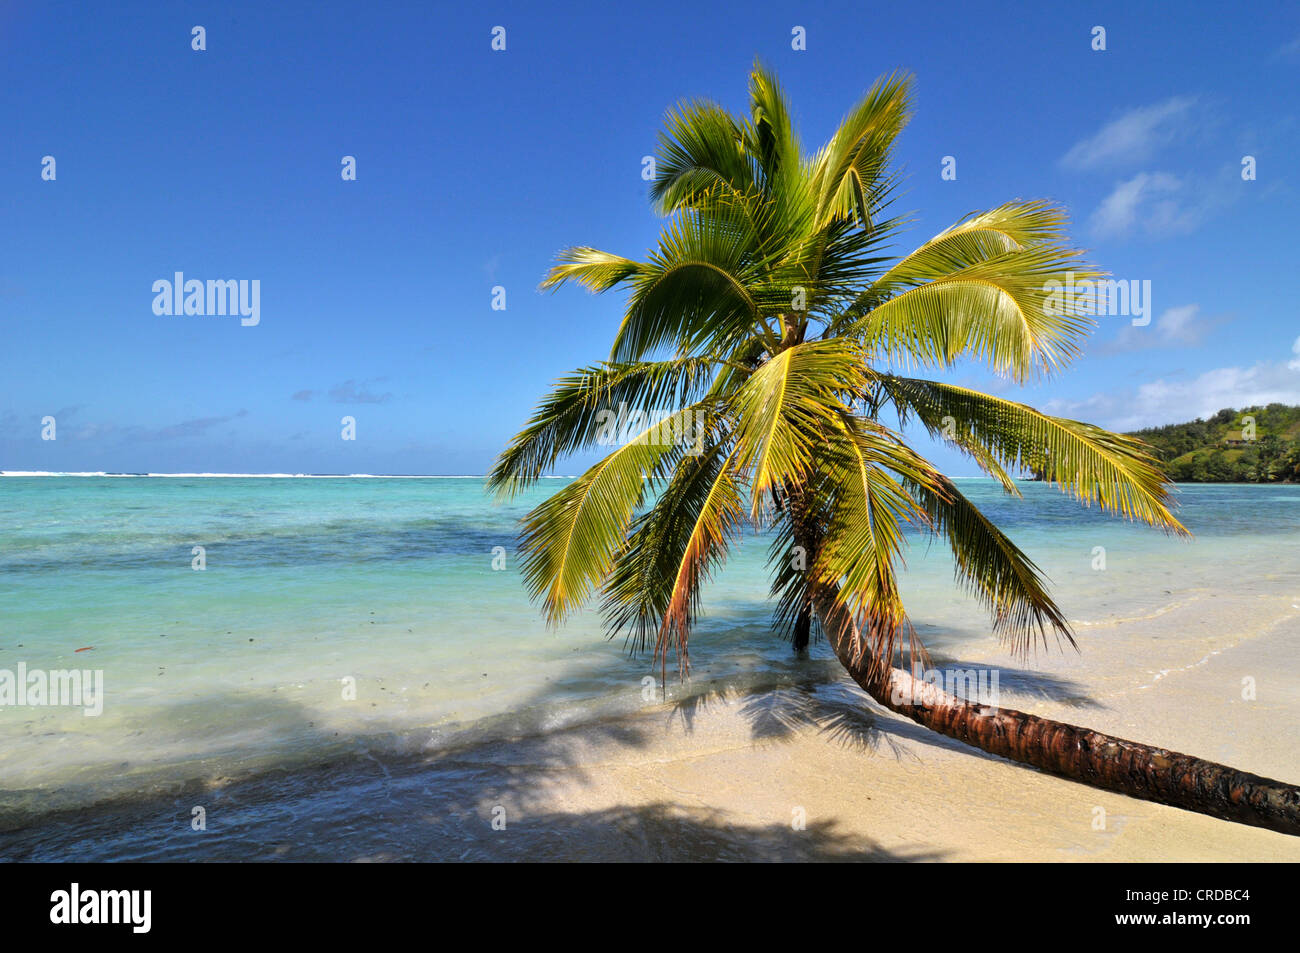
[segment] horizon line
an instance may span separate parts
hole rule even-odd
[[[100,477],[123,478],[207,478],[350,479],[364,478],[381,479],[484,479],[488,474],[387,474],[357,473],[298,473],[276,472],[250,473],[226,472],[128,472],[106,471],[34,471],[0,470],[0,477]],[[539,479],[575,479],[575,476],[552,474],[539,477]]]
[[[252,473],[200,472],[127,472],[105,471],[34,471],[0,470],[0,478],[59,477],[153,478],[249,478],[270,479],[486,479],[488,474],[383,474],[361,473],[296,473],[274,472]],[[579,475],[549,474],[538,476],[538,480],[553,479],[578,479]],[[968,480],[991,479],[983,476],[951,476],[952,480]]]

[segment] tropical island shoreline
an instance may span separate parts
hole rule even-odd
[[[1300,861],[1300,842],[1292,837],[1098,790],[993,757],[931,732],[879,707],[817,659],[829,653],[818,644],[808,664],[808,676],[745,694],[725,689],[677,703],[655,703],[632,715],[430,755],[385,756],[381,739],[359,744],[355,756],[228,781],[178,782],[171,793],[49,813],[0,835],[4,856],[11,860],[63,859],[365,861],[541,860]],[[1043,652],[1024,668],[1000,668],[1001,703],[1219,761],[1286,781],[1300,782],[1292,753],[1300,744],[1300,668],[1293,650],[1300,612],[1292,574],[1242,580],[1235,588],[1186,590],[1166,610],[1096,623],[1080,622],[1082,652]],[[952,664],[1000,667],[1007,659],[991,642]],[[209,829],[194,833],[186,821],[196,802],[215,808]],[[1253,678],[1253,701],[1233,690]]]

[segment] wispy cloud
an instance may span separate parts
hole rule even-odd
[[[353,378],[334,385],[326,392],[309,389],[303,389],[291,394],[291,400],[307,402],[312,400],[323,393],[333,402],[347,404],[376,403],[385,403],[392,399],[394,395],[388,392],[378,393],[369,389],[369,385],[386,381],[387,377],[379,377],[358,382]]]
[[[1300,337],[1297,338],[1292,347],[1293,354],[1296,355],[1294,359],[1289,362],[1289,368],[1295,370],[1300,370]]]
[[[393,395],[389,392],[377,393],[368,389],[368,385],[385,380],[385,378],[377,378],[372,380],[362,381],[359,386],[355,380],[350,379],[334,386],[329,391],[329,396],[331,400],[337,403],[353,404],[358,403],[384,403],[392,399]]]
[[[241,417],[247,416],[247,410],[243,409],[232,415],[194,418],[172,425],[156,429],[132,428],[127,432],[132,439],[143,441],[151,441],[181,439],[203,435],[213,428]]]
[[[1191,232],[1212,215],[1238,200],[1241,196],[1240,183],[1232,175],[1232,169],[1226,169],[1219,177],[1184,178],[1165,172],[1142,172],[1116,185],[1089,218],[1089,227],[1094,236],[1108,238],[1143,234],[1150,237],[1163,237]]]
[[[70,432],[70,436],[77,441],[90,441],[112,438],[117,438],[124,442],[161,442],[202,436],[221,425],[249,415],[245,408],[233,414],[186,419],[177,423],[155,428],[135,425],[123,425],[109,421],[90,421],[79,424]],[[56,416],[61,423],[64,417]]]
[[[1098,347],[1096,353],[1101,354],[1126,352],[1151,348],[1192,347],[1200,344],[1214,328],[1224,323],[1223,319],[1216,319],[1200,314],[1200,307],[1194,303],[1167,309],[1147,327],[1138,327],[1128,324],[1124,325],[1116,337]]]
[[[81,441],[94,440],[101,437],[107,437],[118,433],[123,429],[112,423],[89,422],[78,426],[72,435],[74,439]]]
[[[1176,214],[1177,202],[1169,198],[1183,187],[1178,177],[1165,173],[1148,173],[1144,172],[1118,184],[1093,213],[1090,220],[1090,227],[1095,234],[1103,236],[1123,235],[1132,232],[1139,223],[1140,217],[1145,220],[1153,208],[1160,206],[1159,214],[1166,219]]]
[[[1190,111],[1196,100],[1191,97],[1175,97],[1161,103],[1132,109],[1102,127],[1097,133],[1076,143],[1060,160],[1064,167],[1079,170],[1142,162],[1152,157],[1159,148],[1184,136],[1189,128]]]

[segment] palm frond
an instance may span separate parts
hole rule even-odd
[[[841,330],[859,338],[875,357],[904,365],[947,366],[964,357],[986,362],[995,373],[1022,381],[1059,370],[1080,354],[1080,344],[1095,323],[1076,298],[1062,299],[1053,282],[1065,283],[1070,276],[1093,275],[1072,252],[1053,245],[1037,244],[990,258],[914,286],[872,308],[866,315]]]
[[[1067,217],[1064,211],[1048,202],[1017,200],[987,211],[972,213],[901,259],[874,283],[870,290],[883,299],[901,290],[934,280],[979,263],[1035,245],[1065,246]]]
[[[1004,534],[946,477],[937,477],[938,487],[906,481],[906,486],[927,513],[934,532],[944,537],[952,551],[956,579],[992,613],[994,633],[1016,654],[1026,654],[1037,638],[1045,644],[1049,629],[1075,646],[1072,633],[1065,616],[1048,594],[1045,580],[1037,566]]]
[[[684,208],[694,207],[705,196],[720,190],[743,204],[758,190],[754,166],[743,147],[743,126],[720,106],[707,100],[682,103],[668,115],[665,128],[660,135],[660,146],[656,164],[656,174],[650,193],[661,214],[669,214]]]
[[[690,209],[677,214],[661,236],[659,248],[649,256],[647,266],[634,277],[628,307],[611,351],[612,361],[640,361],[662,347],[672,347],[681,355],[729,350],[753,332],[760,317],[750,290],[756,268],[752,260],[755,238],[751,223],[733,208],[715,204],[705,215]]]
[[[684,454],[684,446],[660,438],[665,433],[683,433],[703,408],[693,404],[645,430],[530,512],[525,518],[519,544],[524,554],[522,573],[531,597],[542,598],[548,621],[555,624],[604,583],[625,540],[634,509],[643,501],[649,481],[663,465],[673,463]]]
[[[752,509],[756,517],[774,488],[788,482],[801,483],[813,472],[816,449],[845,408],[841,394],[856,393],[864,381],[860,353],[850,341],[834,340],[808,342],[785,349],[767,361],[739,387],[729,405],[736,421],[737,465],[751,473]]]
[[[800,175],[801,151],[794,128],[788,102],[774,73],[758,62],[750,73],[750,121],[742,128],[746,151],[761,173],[761,184],[766,195],[771,195],[789,186]]]
[[[897,181],[889,172],[893,142],[908,122],[911,109],[912,78],[903,74],[894,74],[877,81],[865,96],[843,120],[831,139],[812,161],[812,189],[817,195],[816,220],[820,228],[837,219],[851,219],[868,231],[873,229],[879,209],[885,204]]]
[[[560,379],[550,394],[543,399],[523,430],[514,437],[495,462],[486,482],[500,497],[511,497],[531,485],[562,458],[610,440],[610,422],[625,423],[637,414],[648,415],[694,401],[708,385],[718,363],[705,358],[690,358],[655,362],[604,363],[580,369]]]
[[[917,647],[898,587],[897,566],[902,560],[905,524],[928,526],[928,515],[912,498],[899,478],[921,485],[934,486],[937,474],[896,435],[876,423],[846,414],[836,435],[825,442],[819,452],[818,469],[832,484],[823,540],[811,569],[813,587],[839,588],[836,598],[859,619],[866,640],[857,650],[870,656],[873,665],[892,665],[898,638],[907,633],[915,653]]]
[[[621,283],[645,271],[646,267],[643,263],[586,246],[576,246],[562,251],[540,286],[541,290],[554,289],[569,281],[576,281],[595,293],[600,293],[616,287]]]
[[[639,522],[607,588],[605,606],[607,622],[612,632],[628,628],[642,646],[654,631],[655,656],[665,669],[669,647],[675,648],[683,677],[689,670],[688,641],[698,610],[699,591],[710,573],[725,557],[728,546],[741,527],[744,515],[739,487],[729,452],[721,445],[713,445],[701,455],[682,462],[661,497]]]
[[[1082,422],[1046,415],[1026,405],[950,384],[886,375],[878,378],[899,408],[909,408],[929,424],[950,417],[963,445],[981,444],[1001,466],[1030,472],[1058,486],[1086,504],[1095,503],[1105,510],[1183,535],[1190,535],[1170,510],[1169,486],[1157,458],[1144,442]]]

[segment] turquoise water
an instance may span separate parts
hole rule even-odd
[[[431,750],[503,734],[543,731],[642,707],[651,661],[605,639],[597,612],[583,611],[559,629],[548,629],[523,591],[514,544],[518,518],[563,481],[548,480],[527,497],[499,506],[484,494],[481,478],[337,479],[15,477],[0,479],[0,669],[102,669],[106,694],[102,716],[50,706],[0,707],[0,811],[11,817],[195,777],[212,778],[325,757],[340,751]],[[1180,516],[1197,537],[1189,543],[1081,508],[1047,486],[1025,484],[1025,500],[1010,499],[988,480],[959,484],[1052,578],[1058,600],[1085,639],[1089,624],[1161,611],[1191,587],[1231,585],[1234,573],[1296,573],[1300,539],[1300,487],[1190,486],[1180,489]],[[683,686],[670,675],[670,697],[829,668],[823,647],[802,662],[770,631],[764,541],[750,539],[709,589],[692,645],[693,679]],[[904,589],[914,621],[930,647],[953,653],[990,641],[985,616],[952,586],[952,565],[943,546],[915,537]],[[206,570],[192,569],[194,546],[206,548]],[[506,569],[493,570],[494,547],[506,549]],[[1105,548],[1106,570],[1094,569],[1095,547]]]

